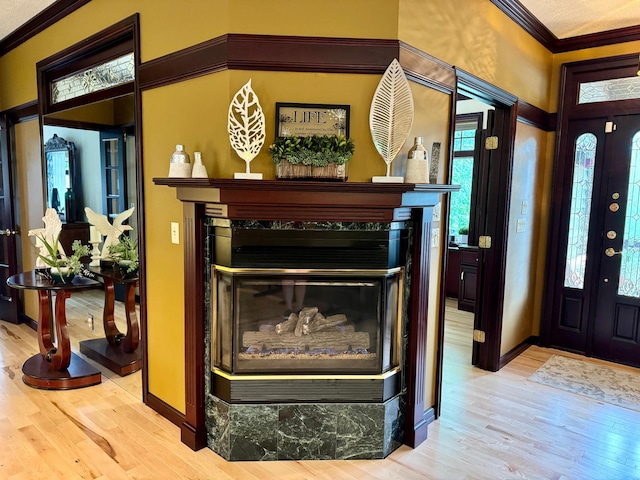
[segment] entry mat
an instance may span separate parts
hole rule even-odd
[[[563,390],[640,412],[640,369],[636,372],[616,368],[558,355],[554,355],[537,370],[529,379],[535,382]]]

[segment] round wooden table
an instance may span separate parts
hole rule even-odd
[[[7,281],[8,286],[18,289],[38,291],[39,306],[38,325],[37,331],[40,353],[33,356],[24,363],[22,369],[24,383],[35,388],[58,390],[79,388],[99,384],[101,380],[101,372],[90,365],[80,357],[72,353],[67,327],[65,301],[74,292],[102,287],[101,283],[84,277],[76,276],[71,283],[62,284],[34,271],[28,271],[10,277]],[[55,291],[55,322],[53,314],[51,298]]]
[[[135,306],[135,291],[138,281],[138,274],[126,274],[119,268],[108,270],[97,267],[90,266],[89,270],[98,277],[104,285],[105,299],[103,314],[103,324],[106,338],[85,340],[80,342],[80,351],[88,357],[105,366],[119,375],[124,376],[140,370],[142,363],[141,354],[137,349],[139,344],[140,332]],[[115,322],[114,309],[115,296],[114,284],[123,284],[125,289],[124,304],[127,328],[125,333],[120,332]]]

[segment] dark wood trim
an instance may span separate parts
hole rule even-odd
[[[149,393],[147,397],[146,405],[171,422],[177,426],[180,427],[184,421],[184,415],[173,407],[168,404],[154,395]]]
[[[23,323],[30,327],[32,330],[37,331],[38,326],[38,322],[27,315],[23,313],[19,314],[20,323]]]
[[[119,126],[115,125],[100,124],[96,123],[81,121],[71,120],[59,118],[55,118],[48,116],[43,119],[43,124],[47,126],[70,128],[95,131],[110,130],[119,128]]]
[[[74,12],[89,2],[91,0],[58,0],[52,4],[30,20],[17,29],[0,42],[0,57],[56,23],[68,15]]]
[[[408,79],[424,86],[438,90],[451,95],[455,89],[456,81],[455,71],[452,66],[416,48],[401,41],[399,45],[400,49],[399,61],[403,68]]]
[[[640,26],[634,26],[560,39],[557,37],[517,0],[489,0],[499,9],[534,38],[549,51],[554,54],[579,50],[640,40]]]
[[[547,132],[552,132],[556,130],[557,114],[553,113],[548,113],[541,109],[528,103],[524,100],[518,99],[517,104],[517,113],[518,121],[537,128]]]
[[[6,114],[9,120],[10,124],[14,125],[19,123],[28,121],[33,120],[38,118],[38,104],[37,100],[33,100],[33,101],[8,109],[1,113]]]
[[[552,52],[557,53],[567,52],[584,49],[634,41],[640,40],[640,26],[628,27],[596,33],[577,36],[558,40]]]
[[[558,41],[557,37],[528,10],[517,0],[489,0],[496,6],[506,15],[546,48],[554,53],[555,46]]]
[[[500,357],[499,364],[500,369],[509,363],[518,356],[525,351],[532,345],[536,345],[540,342],[538,336],[530,336],[525,340],[521,343]]]
[[[50,113],[84,104],[130,93],[134,90],[132,84],[127,84],[112,88],[105,91],[97,92],[57,104],[52,104],[50,86],[51,82],[70,73],[132,51],[134,47],[134,30],[139,29],[139,14],[134,14],[99,32],[86,39],[40,61],[36,63],[39,114],[43,116]]]
[[[382,74],[394,58],[398,58],[412,81],[452,94],[455,83],[455,75],[451,66],[431,56],[397,40],[286,36],[234,34],[228,34],[144,63],[140,67],[139,82],[142,89],[155,88],[227,69],[277,71]]]
[[[425,420],[425,392],[426,384],[425,359],[427,355],[429,287],[431,221],[432,208],[413,209],[412,221],[413,225],[413,237],[411,251],[411,269],[410,302],[408,312],[409,318],[407,332],[407,360],[405,364],[405,374],[407,379],[405,405],[404,443],[414,448],[426,440],[428,433],[428,424]],[[440,289],[444,289],[443,282]]]
[[[454,66],[457,80],[463,87],[464,94],[490,105],[496,105],[496,103],[510,106],[514,105],[519,98],[474,75]]]
[[[185,419],[181,427],[181,438],[184,443],[194,450],[198,450],[206,446],[206,434],[204,402],[205,398],[204,386],[205,370],[204,360],[205,356],[205,274],[203,266],[205,265],[204,246],[205,227],[204,223],[205,213],[204,204],[198,203],[183,202],[183,227],[184,261],[185,270],[184,277],[185,369],[185,396],[186,412]]]

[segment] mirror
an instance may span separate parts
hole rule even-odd
[[[46,164],[47,208],[54,208],[64,223],[72,223],[78,221],[78,204],[76,200],[76,150],[74,142],[68,142],[54,133],[51,138],[46,142],[44,147]]]

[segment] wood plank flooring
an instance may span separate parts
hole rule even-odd
[[[35,332],[23,325],[17,326],[0,321],[0,479],[24,480],[41,479],[150,479],[154,480],[193,479],[292,479],[369,479],[380,480],[443,479],[600,479],[604,480],[640,478],[640,413],[606,404],[529,381],[528,377],[554,353],[564,353],[533,346],[499,372],[489,373],[470,367],[472,316],[456,310],[453,304],[447,307],[443,416],[429,427],[429,439],[416,449],[402,447],[384,460],[356,461],[227,462],[208,449],[194,452],[180,442],[180,430],[140,402],[140,378],[130,374],[123,385],[115,375],[105,376],[101,385],[70,391],[46,391],[29,388],[21,382],[21,364],[38,349]],[[72,319],[77,332],[96,334],[86,326],[86,305],[81,305]]]

